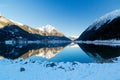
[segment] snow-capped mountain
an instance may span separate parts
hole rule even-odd
[[[72,40],[76,40],[79,36],[69,36],[68,38]]]
[[[112,12],[107,14],[106,15],[101,17],[97,20],[84,31],[77,40],[103,40],[116,39],[120,39],[120,10],[116,10]]]
[[[36,28],[40,30],[41,32],[42,30],[42,35],[47,36],[64,36],[64,34],[59,31],[54,27],[51,25],[47,25],[45,26],[40,27]]]
[[[93,28],[96,30],[100,28],[103,24],[107,23],[107,24],[111,22],[113,20],[118,17],[120,17],[120,10],[115,10],[115,11],[108,13],[101,17],[97,20],[89,27],[88,28],[87,30],[89,31],[90,30]]]
[[[62,40],[66,40],[70,41],[71,40],[66,37],[61,33],[53,27],[49,25],[48,25],[45,27],[40,28],[42,29],[38,28],[40,29],[35,29],[21,23],[8,19],[3,16],[0,16],[0,41],[11,40],[18,40],[16,41],[23,40],[27,41],[30,40],[35,40],[33,41],[37,40],[41,40],[45,41],[46,39],[46,42],[56,40],[60,40],[58,41]]]
[[[57,30],[57,29],[50,25],[43,26],[38,28],[32,28],[26,25],[15,21],[10,19],[5,18],[7,17],[1,16],[0,17],[0,28],[2,28],[8,25],[16,25],[26,31],[33,34],[39,34],[43,36],[63,36],[65,35]]]

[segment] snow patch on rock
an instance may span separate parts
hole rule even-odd
[[[38,27],[39,30],[46,31],[50,33],[54,30],[56,30],[54,29],[56,28],[51,25],[45,25],[47,26]]]

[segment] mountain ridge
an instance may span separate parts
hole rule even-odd
[[[49,32],[48,35],[45,35],[47,31],[45,32],[41,30],[32,28],[24,24],[16,22],[17,21],[10,20],[4,17],[5,16],[0,16],[0,41],[4,42],[5,41],[7,40],[8,41],[7,43],[11,40],[14,44],[14,42],[18,42],[21,41],[25,43],[29,41],[37,41],[37,39],[39,43],[40,42],[39,40],[43,41],[41,42],[49,43],[54,41],[55,43],[55,41],[58,42],[66,40],[66,41],[70,41],[71,40],[62,34],[63,33],[57,32],[57,30],[55,28],[52,30],[56,31],[56,33],[53,35],[52,36]],[[53,34],[53,31],[52,32]],[[56,34],[57,33],[57,36]]]
[[[91,25],[81,34],[77,40],[89,41],[88,40],[90,41],[97,40],[112,40],[110,39],[114,40],[113,39],[119,40],[120,38],[120,10],[115,10],[115,11],[108,13],[105,15],[101,17]]]
[[[15,25],[30,33],[32,33],[32,34],[38,34],[43,36],[66,36],[62,33],[56,29],[54,28],[54,29],[53,28],[51,32],[47,29],[47,30],[43,30],[40,26],[39,28],[33,28],[27,25],[15,21],[10,19],[8,19],[6,17],[3,16],[0,16],[0,28],[2,28],[8,25]],[[51,25],[46,25],[46,26],[51,26]],[[40,29],[41,28],[41,29]],[[49,29],[50,29],[50,28]],[[52,32],[52,33],[51,33]]]

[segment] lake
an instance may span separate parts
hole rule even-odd
[[[92,63],[99,62],[97,63],[101,62],[99,63],[108,62],[112,62],[117,59],[116,57],[120,56],[120,46],[104,45],[87,44],[77,43],[79,44],[71,43],[57,43],[55,44],[14,44],[16,45],[1,44],[0,49],[0,58],[3,59],[1,58],[6,58],[15,60],[21,58],[35,60],[45,61],[56,62],[73,62],[75,61],[83,63]]]

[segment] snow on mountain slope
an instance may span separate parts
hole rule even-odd
[[[101,17],[97,20],[84,31],[77,40],[85,40],[83,41],[90,40],[90,41],[97,40],[114,40],[112,39],[120,40],[120,10],[116,10],[114,11],[109,13]]]
[[[25,25],[23,24],[10,19],[10,21],[18,25],[23,26]]]
[[[0,28],[2,28],[7,25],[10,24],[11,24],[13,23],[6,18],[2,16],[0,16]]]
[[[48,36],[64,36],[64,34],[59,31],[54,27],[51,25],[45,25],[47,26],[38,27],[37,29],[41,30],[43,33],[43,35]]]
[[[120,9],[119,9],[117,10],[116,10],[112,12],[108,13],[105,15],[101,17],[97,20],[89,27],[88,27],[87,31],[91,30],[93,27],[94,25],[96,30],[100,27],[107,22],[109,23],[110,22],[114,19],[118,17],[120,17]]]
[[[0,27],[3,27],[9,24],[13,24],[23,26],[25,25],[23,24],[10,19],[8,19],[1,15],[0,18]]]
[[[37,34],[43,35],[41,34],[43,33],[39,30],[32,28],[31,27],[21,23],[15,21],[10,19],[5,18],[7,17],[1,16],[0,17],[0,28],[2,28],[8,25],[16,25],[22,29],[30,33]]]
[[[37,28],[43,31],[48,31],[50,34],[55,28],[51,25],[47,25],[45,26],[44,26]]]

